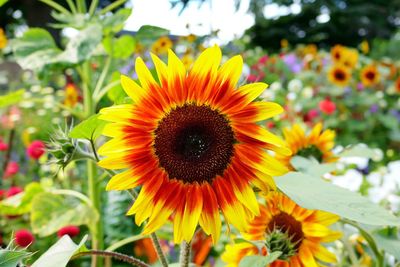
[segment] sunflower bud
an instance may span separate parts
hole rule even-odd
[[[90,158],[90,155],[85,152],[80,148],[76,139],[73,139],[68,136],[68,131],[67,127],[65,130],[59,128],[54,131],[50,138],[50,142],[47,144],[48,152],[55,158],[51,162],[59,165],[63,170],[70,162],[84,158]]]
[[[297,245],[298,245],[289,234],[288,232],[284,232],[281,230],[277,228],[275,228],[267,235],[266,240],[266,245],[269,253],[277,252],[278,251],[283,253],[278,258],[279,260],[288,261],[292,256],[296,255],[297,251]]]

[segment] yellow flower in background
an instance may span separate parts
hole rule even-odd
[[[78,90],[75,85],[76,84],[70,83],[68,83],[65,88],[65,94],[64,105],[68,107],[72,108],[78,103],[79,99],[79,94]]]
[[[289,43],[287,39],[282,39],[280,42],[281,49],[282,48],[287,48],[289,45]]]
[[[355,49],[350,49],[348,48],[344,50],[341,61],[345,66],[353,69],[354,68],[355,68],[358,62],[358,59],[359,55],[357,50]]]
[[[344,48],[343,46],[338,44],[331,48],[331,52],[330,50],[332,60],[333,62],[337,62],[341,63],[342,61],[343,54],[345,50],[345,46]]]
[[[369,44],[367,40],[363,40],[365,41],[362,41],[360,45],[360,49],[363,54],[368,54],[370,50],[370,48]]]
[[[303,52],[305,56],[307,55],[316,56],[318,52],[318,48],[317,45],[313,44],[309,44],[305,46]]]
[[[272,134],[257,123],[283,112],[282,106],[269,102],[253,102],[268,86],[263,83],[253,83],[236,88],[242,72],[243,61],[241,56],[236,56],[228,60],[220,67],[222,55],[219,47],[215,46],[205,50],[194,63],[189,73],[179,58],[170,49],[168,53],[168,65],[152,54],[157,76],[156,80],[141,58],[136,58],[135,67],[141,86],[126,76],[121,76],[122,87],[134,103],[114,106],[102,109],[100,119],[112,122],[105,126],[103,134],[112,138],[99,149],[99,154],[106,157],[99,162],[100,166],[109,169],[125,169],[110,179],[106,190],[124,190],[141,186],[141,191],[127,215],[135,215],[135,221],[138,226],[148,219],[142,234],[148,234],[155,231],[173,217],[175,243],[191,240],[198,224],[202,227],[206,234],[211,235],[214,243],[218,241],[221,229],[220,209],[228,222],[240,230],[244,230],[248,220],[259,214],[259,206],[251,185],[264,189],[275,186],[272,176],[282,175],[288,171],[287,167],[271,156],[266,150],[271,150],[278,154],[290,155],[290,151],[282,139]]]
[[[369,66],[365,66],[361,71],[360,77],[361,81],[364,86],[373,86],[379,83],[380,79],[380,74],[378,71],[376,66],[374,65],[367,65]]]
[[[172,48],[173,47],[173,43],[171,39],[169,37],[165,36],[161,37],[152,45],[151,51],[156,54],[158,55],[167,54],[168,50]]]
[[[188,54],[185,54],[182,58],[182,62],[187,70],[189,70],[193,63],[194,63],[194,59],[192,55]]]
[[[302,127],[298,124],[294,124],[292,128],[287,127],[283,129],[283,133],[286,141],[288,145],[292,152],[292,156],[288,156],[276,155],[277,159],[282,162],[286,162],[287,166],[291,167],[290,161],[293,156],[301,156],[306,158],[313,157],[321,163],[332,162],[337,160],[332,151],[334,145],[335,131],[328,129],[323,131],[322,123],[318,123],[312,128],[311,132],[307,135]]]
[[[191,43],[195,41],[196,41],[197,37],[197,36],[193,34],[190,34],[186,36],[186,40]]]
[[[4,31],[1,27],[0,30],[0,49],[2,49],[6,47],[7,45],[7,43],[8,41]]]
[[[314,210],[308,210],[301,207],[280,192],[270,192],[266,198],[266,205],[260,205],[261,214],[250,221],[245,231],[241,232],[244,238],[251,241],[264,241],[269,252],[281,251],[283,252],[279,259],[268,266],[270,267],[308,267],[331,266],[337,262],[336,255],[326,249],[322,244],[334,241],[341,237],[341,232],[331,230],[328,227],[339,220],[339,216],[322,211]],[[259,254],[259,249],[250,243],[238,243],[240,244],[227,245],[226,250],[221,257],[224,262],[230,267],[237,267],[241,259],[245,256]],[[265,255],[265,250],[260,252]]]
[[[346,67],[344,65],[336,64],[329,69],[328,74],[328,80],[336,85],[341,86],[343,87],[348,85],[350,81],[351,77],[351,71]]]

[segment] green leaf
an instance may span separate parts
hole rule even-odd
[[[132,10],[128,8],[123,8],[119,10],[114,14],[110,16],[105,17],[101,22],[103,26],[103,30],[106,35],[110,33],[115,33],[119,32],[123,29],[125,21],[128,19],[131,14]]]
[[[0,214],[7,215],[21,215],[30,212],[31,208],[32,200],[36,195],[44,191],[40,184],[36,182],[28,184],[25,188],[24,192],[21,193],[8,198],[0,202]]]
[[[107,97],[116,104],[120,104],[124,103],[124,100],[127,96],[120,83],[117,83],[119,84],[110,89],[107,93]],[[113,73],[111,78],[111,82],[118,81],[120,80],[120,72],[117,71]]]
[[[138,31],[136,35],[136,39],[142,43],[145,43],[149,41],[151,42],[163,36],[167,36],[169,33],[169,31],[163,28],[162,28],[155,26],[147,25],[143,25]]]
[[[276,177],[275,181],[279,189],[294,201],[301,206],[308,209],[327,211],[345,218],[369,225],[400,225],[400,219],[396,217],[383,208],[376,204],[370,202],[367,198],[363,197],[357,193],[338,187],[320,178],[316,178],[303,173],[291,172],[283,176]]]
[[[8,0],[0,0],[0,7],[4,5],[4,4],[8,2]]]
[[[65,62],[73,64],[77,64],[90,58],[94,53],[97,46],[101,43],[102,37],[102,29],[100,25],[96,24],[92,24],[80,31],[78,35],[73,38],[67,43],[65,51],[58,57],[57,62]]]
[[[87,15],[82,13],[68,14],[55,12],[54,9],[51,13],[51,15],[54,19],[58,21],[60,23],[51,23],[51,26],[55,28],[61,28],[72,27],[76,29],[81,29],[85,27],[88,23],[88,19],[90,19],[86,16]]]
[[[79,204],[67,202],[63,197],[50,193],[45,192],[38,195],[33,199],[31,213],[31,225],[33,232],[42,236],[47,236],[56,232],[61,228],[68,225],[88,225],[89,227],[98,220],[99,216],[97,211],[85,204]]]
[[[79,251],[80,252],[83,248],[83,251],[87,250],[84,245],[87,239],[86,235],[77,246],[68,235],[65,235],[61,238],[42,255],[40,257],[37,261],[35,261],[31,267],[55,267],[53,266],[61,267],[66,267],[71,258],[75,253]]]
[[[334,163],[328,163],[320,164],[317,160],[313,159],[310,159],[298,156],[294,156],[291,160],[291,163],[293,166],[297,171],[317,176],[321,176],[332,171],[336,169],[336,164]]]
[[[21,89],[14,92],[11,92],[6,95],[2,96],[0,96],[0,108],[2,108],[15,104],[19,102],[23,99],[23,95],[25,91],[24,89]]]
[[[50,33],[43,29],[39,28],[32,28],[25,32],[23,36],[17,39],[11,40],[11,47],[14,53],[17,62],[22,68],[26,69],[30,69],[36,71],[40,71],[46,66],[53,63],[56,59],[61,53],[61,50],[56,46],[55,42]]]
[[[278,251],[276,252],[274,252],[266,256],[253,255],[244,257],[240,262],[239,265],[239,267],[263,267],[267,266],[277,260],[282,253]]]
[[[128,35],[124,35],[119,37],[120,38],[107,37],[103,40],[103,44],[104,48],[109,55],[115,58],[127,59],[127,58],[133,54],[135,47],[135,40],[132,36]]]
[[[0,266],[3,267],[16,267],[21,260],[31,255],[31,253],[24,250],[14,250],[4,249],[0,249]]]
[[[375,150],[370,148],[364,144],[358,144],[358,145],[346,147],[342,152],[337,155],[340,157],[357,157],[370,158],[372,159],[378,157],[378,156]]]
[[[382,249],[388,253],[392,255],[398,260],[400,260],[400,240],[395,239],[386,237],[378,233],[372,233],[372,236],[380,249]]]
[[[96,114],[83,121],[74,127],[69,134],[70,139],[71,138],[80,139],[86,139],[95,141],[101,134],[103,129],[107,122],[104,121],[97,118],[101,115],[97,114]]]

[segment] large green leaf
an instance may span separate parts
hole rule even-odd
[[[101,43],[102,37],[102,29],[100,25],[96,24],[92,24],[80,31],[78,35],[73,38],[67,43],[65,51],[58,57],[57,61],[61,62],[65,62],[73,64],[77,64],[90,58],[94,53],[97,46]]]
[[[16,91],[8,93],[7,95],[1,96],[0,97],[0,108],[2,108],[15,104],[19,102],[23,99],[23,95],[25,91],[24,89],[21,89]]]
[[[293,166],[297,171],[305,173],[316,176],[321,176],[336,169],[336,164],[334,163],[325,163],[321,164],[316,160],[313,158],[311,159],[298,156],[296,156],[291,159],[291,163]]]
[[[162,28],[155,26],[147,25],[143,25],[138,31],[136,35],[137,40],[141,43],[146,43],[151,42],[159,38],[160,37],[165,36],[169,34],[169,31],[163,28]]]
[[[87,250],[84,245],[87,239],[87,236],[84,237],[79,244],[75,244],[68,235],[65,235],[61,238],[42,255],[40,257],[37,261],[35,261],[31,267],[55,267],[53,266],[61,267],[65,267],[68,263],[73,255],[78,251],[82,250]]]
[[[66,201],[63,197],[50,193],[45,192],[38,195],[33,199],[31,213],[31,225],[33,232],[42,236],[47,236],[56,232],[61,228],[68,225],[88,225],[89,227],[98,220],[99,214],[91,207],[82,203],[77,205]]]
[[[96,114],[83,121],[79,124],[74,127],[69,134],[69,137],[77,139],[80,139],[95,140],[100,136],[103,129],[107,122],[104,121],[99,119],[99,114]]]
[[[303,173],[291,172],[275,179],[278,188],[291,198],[294,201],[301,206],[308,209],[327,211],[345,218],[369,225],[400,225],[400,219],[396,217],[383,208],[376,204],[370,202],[367,198],[363,197],[357,193],[338,187],[330,183],[325,181],[319,177],[313,177]]]
[[[357,157],[370,158],[372,159],[378,156],[379,156],[376,151],[376,150],[370,148],[364,144],[356,144],[358,145],[346,147],[342,152],[337,155],[340,157]]]
[[[16,250],[4,249],[0,249],[0,266],[3,267],[16,267],[21,260],[31,255],[31,253],[24,250]]]
[[[282,253],[280,252],[274,252],[266,256],[253,255],[244,257],[240,262],[239,265],[239,267],[263,267],[267,266],[277,260]]]
[[[382,235],[379,233],[376,232],[372,234],[372,236],[377,244],[379,248],[384,250],[388,253],[392,255],[398,260],[400,260],[400,240],[386,237]]]
[[[50,33],[43,29],[39,28],[32,28],[25,32],[23,36],[17,39],[11,41],[11,47],[13,51],[18,64],[20,64],[22,68],[27,69],[38,71],[42,70],[45,66],[54,62],[61,53],[61,50],[56,46],[55,42]]]
[[[127,59],[127,58],[133,54],[135,47],[135,40],[132,36],[128,35],[123,35],[118,38],[108,37],[104,39],[102,43],[103,43],[104,48],[109,55],[115,58]]]
[[[122,30],[124,26],[125,21],[128,19],[131,14],[132,10],[128,8],[122,8],[112,15],[108,16],[101,20],[101,24],[103,25],[103,30],[106,35],[113,32],[116,33]]]
[[[32,199],[38,194],[44,191],[40,184],[36,182],[28,184],[25,188],[24,192],[21,193],[8,198],[0,202],[0,214],[7,215],[21,215],[27,213],[31,210]]]

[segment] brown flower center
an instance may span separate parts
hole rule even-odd
[[[337,69],[336,71],[335,69],[334,75],[335,79],[339,81],[344,81],[346,78],[346,74],[343,70]]]
[[[375,72],[372,71],[368,71],[365,76],[366,76],[367,79],[373,81],[374,80],[376,75]]]
[[[160,166],[165,169],[171,179],[177,179],[186,183],[203,182],[212,182],[215,177],[223,174],[230,162],[234,152],[234,146],[235,141],[234,134],[228,120],[221,113],[206,106],[198,106],[190,104],[186,104],[173,110],[160,121],[157,128],[154,133],[155,135],[154,150],[159,162]]]
[[[271,221],[269,223],[266,230],[268,234],[269,233],[273,232],[275,230],[279,230],[288,234],[288,236],[295,245],[295,249],[298,250],[304,237],[304,232],[303,234],[301,223],[299,222],[290,215],[284,212],[281,212],[273,217]]]

